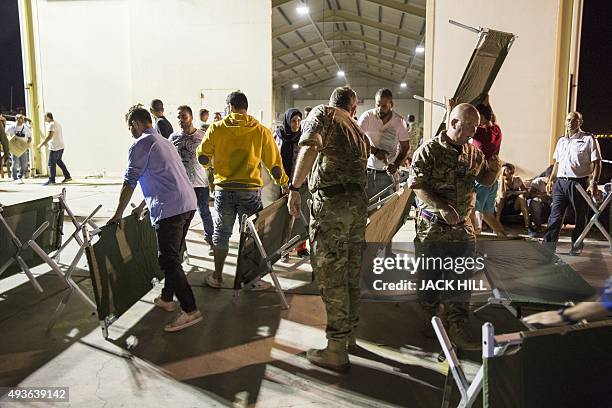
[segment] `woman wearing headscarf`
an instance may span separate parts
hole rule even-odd
[[[301,126],[302,114],[297,108],[290,108],[285,112],[283,125],[277,128],[275,132],[275,138],[280,150],[284,169],[290,180],[292,179],[292,175],[299,151],[299,141],[301,134]],[[297,246],[297,255],[301,257],[305,257],[309,256],[305,241]]]

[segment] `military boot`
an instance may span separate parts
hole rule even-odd
[[[307,358],[312,364],[340,372],[349,368],[350,364],[347,352],[347,344],[346,340],[342,341],[328,340],[328,346],[324,349],[311,349],[307,351]]]
[[[436,338],[436,334],[431,321],[434,316],[438,316],[440,305],[439,303],[434,303],[420,302],[419,304],[425,316],[425,321],[423,325],[420,330],[422,335],[426,338],[431,339]]]
[[[468,326],[468,318],[469,308],[467,304],[461,303],[450,303],[445,305],[447,310],[447,314],[449,330],[449,336],[452,343],[456,345],[459,349],[466,351],[475,351],[481,349],[481,342],[479,338],[474,337]]]

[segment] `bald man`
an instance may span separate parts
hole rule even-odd
[[[566,124],[565,133],[558,141],[553,155],[554,163],[551,175],[547,185],[547,192],[552,195],[551,213],[548,220],[547,230],[544,236],[544,242],[549,244],[555,250],[567,206],[571,206],[575,215],[575,225],[571,237],[572,244],[570,255],[578,256],[581,252],[583,244],[577,245],[577,241],[587,223],[588,205],[576,188],[579,184],[593,196],[597,189],[598,181],[602,166],[602,158],[598,142],[591,133],[585,132],[581,129],[583,122],[582,114],[578,112],[570,112],[566,117]]]
[[[455,107],[451,98],[447,107],[448,117],[448,129],[425,143],[414,152],[408,184],[416,194],[419,204],[415,242],[415,253],[429,263],[422,263],[418,271],[418,299],[428,318],[425,335],[432,336],[431,317],[437,314],[440,304],[444,302],[451,340],[462,350],[477,350],[481,343],[467,330],[468,306],[471,290],[462,287],[470,277],[472,271],[465,267],[459,267],[461,261],[475,256],[475,235],[469,216],[475,205],[474,181],[490,186],[495,182],[500,166],[498,156],[493,156],[486,160],[483,153],[468,141],[475,133],[480,120],[478,111],[471,104],[460,104]],[[442,282],[449,290],[442,291],[437,289]],[[447,262],[450,257],[452,265]]]

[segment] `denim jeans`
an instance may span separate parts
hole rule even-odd
[[[56,165],[59,166],[63,173],[65,179],[71,178],[70,174],[65,164],[62,160],[64,149],[54,151],[50,151],[49,154],[48,164],[49,170],[49,181],[54,183],[56,176]]]
[[[237,214],[241,223],[242,221],[242,215],[250,216],[262,210],[261,192],[258,190],[225,190],[217,189],[215,192],[215,208],[216,212],[213,239],[213,243],[216,248],[224,249],[228,249],[229,242]]]
[[[13,180],[15,180],[23,178],[28,164],[28,153],[27,151],[18,157],[16,155],[12,155],[12,165],[11,167]],[[19,165],[19,175],[17,172],[17,168]]]
[[[175,294],[180,303],[182,310],[188,313],[196,310],[196,305],[194,295],[191,287],[188,282],[181,264],[180,255],[181,249],[184,245],[189,226],[194,215],[194,210],[175,216],[159,220],[155,225],[158,244],[158,260],[160,268],[165,276],[165,283],[161,295],[162,300],[168,302],[172,301]]]
[[[196,195],[198,212],[202,220],[203,224],[205,240],[206,242],[211,243],[213,238],[214,227],[212,217],[209,206],[209,187],[193,187]]]

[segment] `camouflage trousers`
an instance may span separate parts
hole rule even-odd
[[[432,262],[426,267],[422,264],[417,271],[418,285],[418,299],[424,308],[434,310],[439,303],[444,303],[447,317],[450,322],[468,319],[468,307],[471,291],[457,289],[457,283],[471,278],[473,270],[463,266],[457,267],[465,262],[465,258],[475,258],[475,238],[471,224],[451,227],[433,223],[419,216],[416,223],[417,229],[415,240],[415,256],[430,260],[443,259],[441,263]],[[453,290],[435,290],[430,287],[426,290],[421,290],[423,284],[437,281],[452,282]],[[448,264],[454,267],[448,268]]]
[[[311,262],[320,293],[326,307],[327,319],[326,331],[328,339],[341,341],[347,338],[358,325],[359,320],[360,274],[367,216],[367,199],[364,193],[353,192],[329,197],[318,191],[313,194],[310,218]]]

